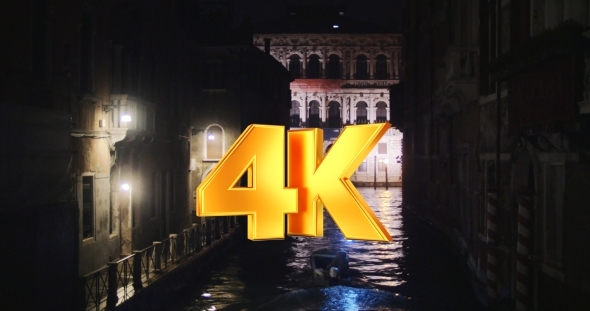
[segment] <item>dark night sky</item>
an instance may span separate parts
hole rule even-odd
[[[289,4],[294,5],[326,4],[343,5],[347,7],[347,15],[354,18],[375,23],[375,24],[390,25],[395,14],[399,14],[400,0],[288,0],[234,0],[234,10],[236,17],[236,22],[241,22],[244,16],[250,16],[253,23],[256,23],[279,17],[283,14]]]

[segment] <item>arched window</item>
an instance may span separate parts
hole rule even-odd
[[[220,126],[216,125],[211,125],[213,126],[208,127],[205,133],[206,133],[205,139],[206,143],[206,159],[210,160],[219,159],[223,156],[223,132]]]
[[[367,108],[368,106],[366,102],[362,101],[361,101],[356,104],[356,124],[366,124],[368,123],[367,112]]]
[[[309,58],[307,76],[307,78],[321,78],[321,69],[320,58],[317,54],[312,54]]]
[[[355,78],[358,79],[367,79],[369,78],[368,65],[367,57],[362,54],[357,56],[356,61],[356,73]]]
[[[376,122],[381,123],[386,122],[387,120],[387,105],[385,102],[381,101],[376,104],[377,109],[376,110]]]
[[[327,78],[332,79],[340,79],[341,77],[341,64],[339,55],[331,54],[328,59]]]
[[[297,55],[291,55],[289,58],[289,71],[294,77],[295,78],[301,78],[301,64],[300,57]]]
[[[341,125],[340,104],[339,103],[335,101],[331,101],[328,105],[328,127],[333,128],[337,128],[341,127]]]
[[[290,126],[293,127],[300,127],[300,104],[297,100],[293,100],[291,104],[290,115]]]
[[[387,79],[388,77],[387,58],[386,56],[381,54],[377,56],[376,60],[375,75],[375,79]]]
[[[316,100],[312,100],[309,104],[309,114],[308,127],[320,127],[320,120],[319,111],[320,103]]]

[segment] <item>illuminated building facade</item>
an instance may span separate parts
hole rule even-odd
[[[262,50],[266,50],[286,68],[296,78],[291,84],[291,97],[290,128],[318,127],[324,129],[326,151],[337,136],[343,126],[391,121],[391,112],[390,87],[399,83],[401,76],[401,58],[403,37],[398,34],[377,34],[315,33],[304,34],[294,33],[274,34],[260,33],[254,35],[253,44]],[[387,179],[389,185],[401,185],[401,148],[402,132],[392,127],[358,169],[351,179],[356,185],[384,185]]]

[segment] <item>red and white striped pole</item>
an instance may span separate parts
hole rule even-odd
[[[519,211],[518,222],[517,261],[516,306],[516,311],[524,311],[528,310],[529,302],[529,277],[531,269],[529,257],[530,252],[529,248],[530,242],[530,219],[532,203],[532,199],[531,196],[524,194],[519,194]]]
[[[497,238],[497,208],[498,202],[496,193],[488,192],[487,196],[487,211],[486,215],[487,223],[487,286],[487,297],[488,307],[494,307],[497,303],[497,250],[496,246]]]

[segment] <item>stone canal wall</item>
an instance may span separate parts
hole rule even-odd
[[[229,253],[234,245],[241,240],[245,239],[245,226],[239,226],[216,240],[208,247],[196,255],[178,265],[146,287],[135,293],[135,295],[116,307],[114,311],[151,310],[161,310],[165,305],[174,305],[174,300],[179,298],[187,287],[196,281],[200,274],[208,269],[212,263]]]

